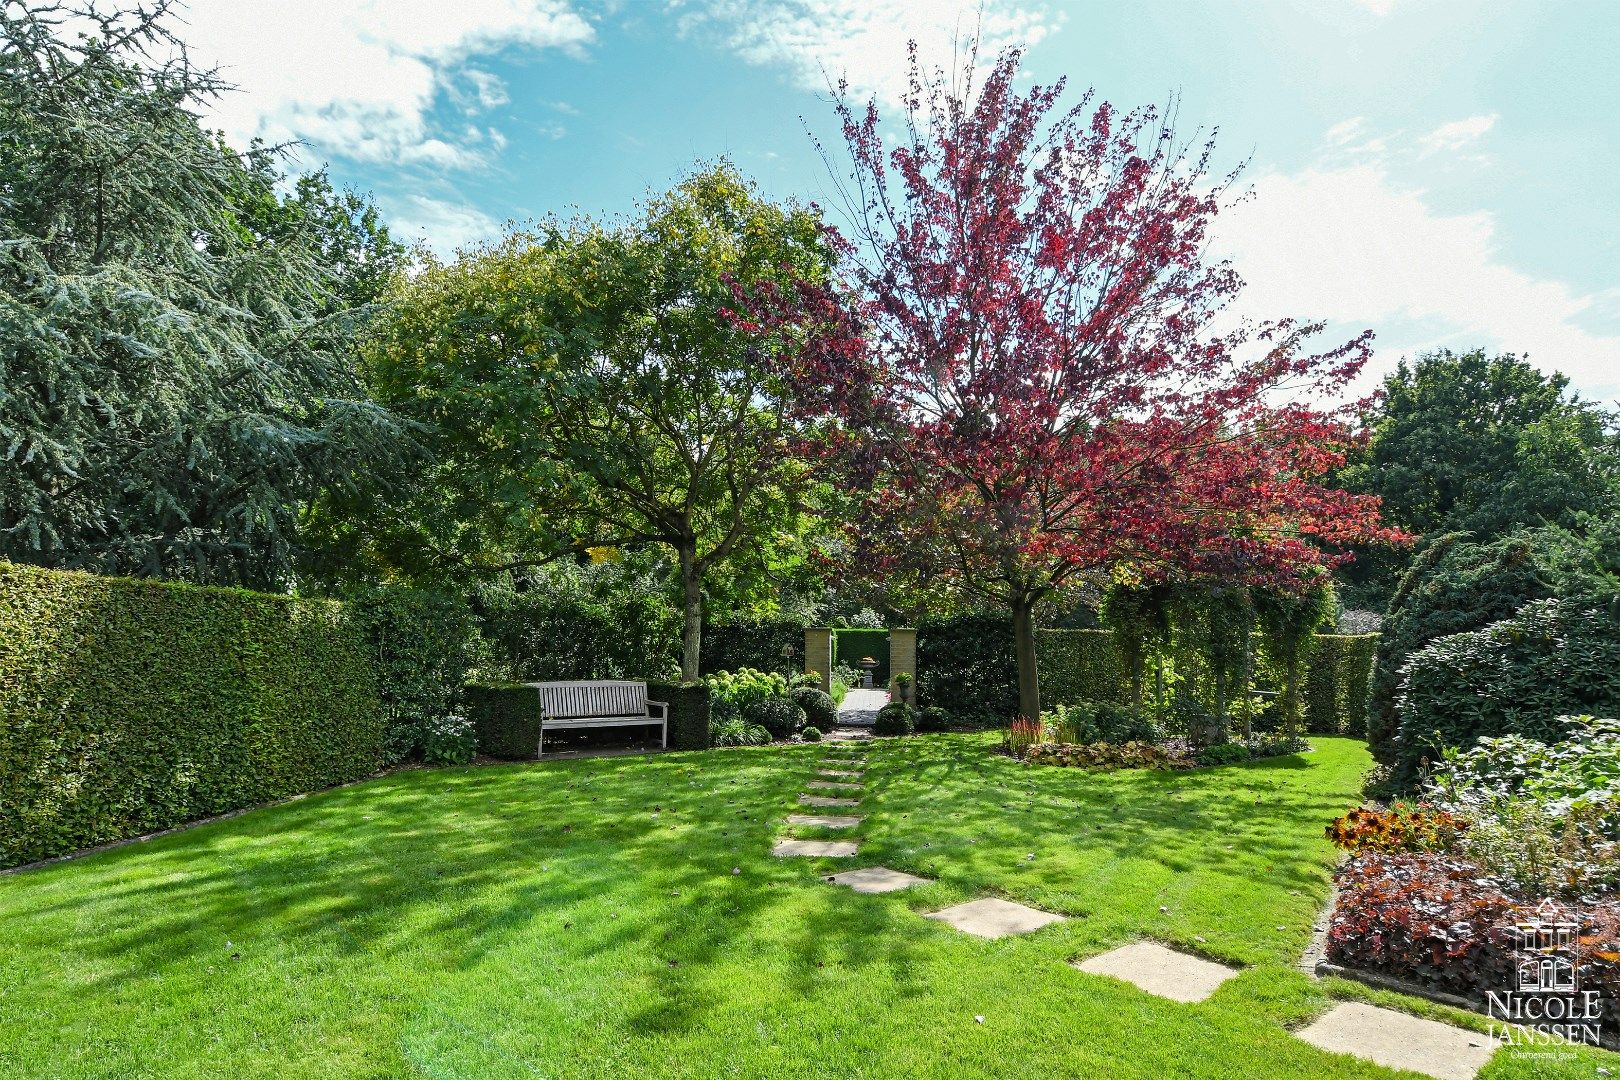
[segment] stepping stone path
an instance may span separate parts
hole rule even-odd
[[[857,853],[857,844],[852,841],[830,841],[783,838],[772,848],[772,854],[779,857],[796,856],[819,857],[850,857]],[[786,819],[787,824],[833,828],[850,828],[860,824],[860,816],[828,814],[789,814]],[[798,799],[803,804],[820,807],[854,807],[859,805],[859,798],[801,794]],[[853,782],[840,782],[812,781],[810,786],[857,792],[860,784]],[[860,773],[836,772],[839,777],[858,777]],[[834,758],[827,758],[828,761],[847,762]]]
[[[799,802],[808,805],[824,807],[854,807],[859,805],[859,800],[852,798],[842,798],[801,794],[798,798]]]
[[[862,819],[857,816],[790,814],[786,819],[789,824],[819,826],[833,828],[848,828],[859,824]]]
[[[1342,1003],[1297,1034],[1300,1039],[1325,1051],[1351,1055],[1383,1066],[1426,1074],[1441,1080],[1472,1080],[1496,1049],[1489,1037],[1396,1011],[1355,1003]],[[1148,993],[1185,1005],[1205,1001],[1238,970],[1146,940],[1071,963],[1082,972],[1123,980]],[[924,915],[963,932],[989,939],[1028,933],[1065,920],[1064,916],[995,897],[983,897]],[[852,797],[800,794],[798,802],[813,807],[858,807],[864,756],[864,748],[848,745],[871,736],[834,733],[845,745],[827,746],[815,779],[806,784],[812,789],[849,793]],[[825,875],[824,880],[864,894],[882,894],[925,884],[931,880],[880,866]],[[770,852],[777,857],[851,858],[859,851],[855,841],[780,838]],[[788,825],[851,829],[864,819],[854,815],[793,813],[785,817]]]
[[[851,841],[825,841],[790,839],[783,839],[778,841],[771,851],[773,855],[779,857],[798,856],[821,857],[851,857],[857,853],[857,845]]]
[[[1337,1006],[1297,1034],[1300,1039],[1326,1051],[1352,1055],[1387,1067],[1423,1073],[1441,1080],[1471,1080],[1490,1059],[1495,1049],[1490,1037],[1393,1010],[1357,1003],[1345,1003]]]
[[[882,867],[872,867],[830,875],[825,879],[830,882],[846,886],[857,892],[870,894],[885,893],[927,883],[927,879]]]
[[[1144,941],[1122,947],[1074,964],[1079,970],[1092,974],[1114,977],[1130,983],[1147,992],[1182,1003],[1200,1002],[1209,998],[1222,983],[1239,973],[1236,969],[1168,948],[1154,942]]]
[[[960,931],[991,939],[1030,932],[1056,922],[1063,921],[1064,917],[998,898],[988,897],[953,906],[924,916],[945,923]]]

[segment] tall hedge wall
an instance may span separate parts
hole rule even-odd
[[[1305,729],[1312,734],[1346,734],[1364,737],[1369,688],[1380,635],[1369,633],[1356,635],[1318,634],[1307,662],[1302,694]]]
[[[802,620],[791,618],[758,618],[708,624],[704,625],[700,651],[700,668],[702,673],[709,674],[748,667],[764,671],[792,674],[803,670],[806,627]]]
[[[1439,637],[1412,655],[1403,670],[1395,705],[1399,722],[1394,779],[1404,786],[1417,778],[1423,759],[1437,760],[1445,747],[1469,748],[1479,737],[1518,734],[1550,743],[1563,739],[1567,727],[1558,718],[1568,715],[1620,716],[1620,597],[1606,603],[1544,600],[1527,603],[1517,614],[1480,630]]]
[[[946,620],[926,621],[919,627],[918,650],[919,702],[924,705],[942,705],[966,719],[1004,725],[1017,711],[1016,660],[1013,652],[1010,618],[991,615],[976,615]],[[1128,674],[1112,635],[1107,630],[1037,630],[1037,651],[1044,708],[1084,700],[1123,702],[1129,700]],[[1360,635],[1319,635],[1306,669],[1305,708],[1308,730],[1318,734],[1343,733],[1360,734],[1378,634]]]
[[[860,661],[868,655],[877,662],[874,672],[874,685],[881,688],[887,686],[890,678],[890,650],[889,635],[887,629],[865,628],[840,628],[833,631],[834,650],[833,655],[834,664],[852,668],[858,672],[862,671]]]
[[[0,767],[0,865],[15,865],[356,779],[374,771],[382,762],[384,729],[371,648],[339,604],[233,590],[104,577],[0,563]]]
[[[1050,708],[1058,704],[1071,704],[1083,700],[1124,703],[1130,700],[1130,682],[1125,663],[1112,634],[1107,630],[1079,629],[1075,630],[1037,630],[1037,656],[1043,707]]]
[[[924,706],[944,706],[961,720],[994,725],[1006,724],[1017,712],[1016,658],[1013,649],[1010,618],[991,615],[975,615],[946,619],[925,619],[918,625],[917,674],[918,705]]]

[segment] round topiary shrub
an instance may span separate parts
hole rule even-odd
[[[920,732],[943,732],[949,730],[954,721],[950,711],[941,706],[933,705],[918,709],[916,729]]]
[[[801,733],[801,736],[805,742],[818,742],[822,740],[822,733],[818,728],[813,726],[806,726]]]
[[[911,735],[917,730],[917,709],[911,705],[899,702],[891,702],[878,711],[875,722],[875,733],[879,735]]]
[[[790,697],[784,694],[770,697],[747,703],[741,711],[745,722],[765,728],[775,740],[790,738],[806,720],[805,710]]]
[[[798,687],[792,691],[792,698],[806,713],[806,722],[823,729],[835,726],[837,718],[837,708],[831,696],[819,689],[819,686]]]

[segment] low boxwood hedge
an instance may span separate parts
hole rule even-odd
[[[465,691],[466,706],[477,736],[478,752],[487,756],[511,760],[531,759],[537,756],[540,737],[541,714],[538,688],[523,684],[469,685]]]
[[[702,683],[648,682],[648,695],[651,699],[667,702],[669,706],[669,745],[671,749],[694,750],[710,748],[710,689]]]

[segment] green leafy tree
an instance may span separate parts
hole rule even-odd
[[[1585,516],[1613,508],[1620,462],[1611,415],[1567,392],[1568,380],[1562,374],[1545,374],[1513,353],[1489,357],[1481,349],[1458,355],[1443,349],[1403,363],[1384,380],[1384,398],[1368,421],[1369,442],[1342,474],[1345,488],[1380,496],[1385,519],[1419,536],[1468,531],[1484,538],[1516,527],[1552,524],[1575,528]],[[1396,550],[1368,550],[1345,572],[1359,602],[1379,602],[1388,595],[1408,558]]]
[[[371,353],[374,382],[384,399],[434,431],[439,464],[419,503],[403,509],[385,558],[411,561],[418,574],[513,569],[592,549],[666,544],[675,554],[683,615],[682,677],[698,675],[705,580],[725,566],[732,591],[749,572],[764,572],[796,543],[810,471],[790,453],[798,432],[768,371],[767,341],[726,315],[736,287],[825,278],[830,262],[818,215],[808,208],[767,202],[728,164],[699,171],[625,223],[609,226],[585,218],[551,222],[445,265],[431,265],[402,289]]]
[[[299,510],[324,491],[378,475],[400,457],[403,429],[364,393],[351,359],[356,322],[403,256],[362,199],[333,192],[323,174],[306,177],[281,196],[277,152],[260,146],[238,155],[200,127],[195,116],[224,88],[214,74],[194,68],[170,28],[169,3],[107,14],[95,6],[52,4],[0,7],[0,456],[0,557],[40,564],[275,587],[294,574]]]

